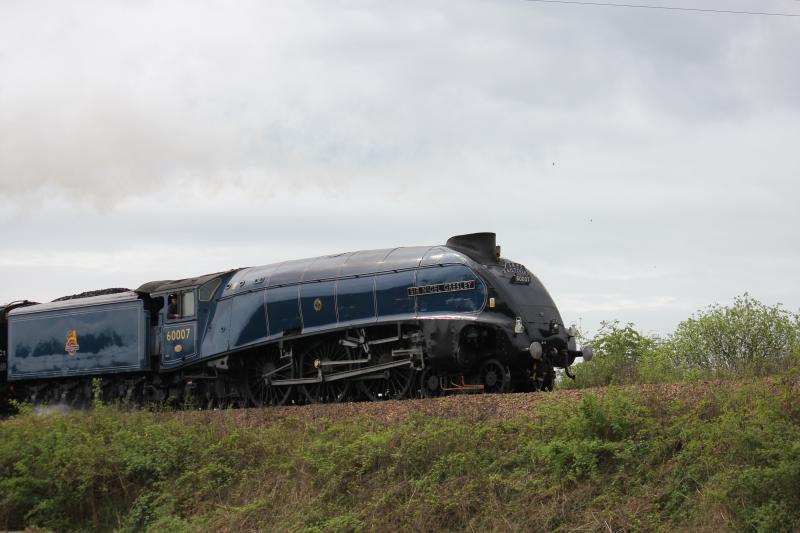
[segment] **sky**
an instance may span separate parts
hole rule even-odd
[[[547,287],[565,319],[591,333],[604,320],[632,322],[644,332],[667,336],[680,321],[713,303],[729,304],[744,291],[766,303],[800,309],[800,67],[800,17],[755,16],[569,5],[512,0],[338,1],[3,1],[0,6],[0,301],[43,300],[104,287],[136,287],[149,280],[177,279],[226,269],[353,250],[444,243],[451,235],[495,231],[504,256],[525,264]],[[800,1],[779,0],[641,0],[642,5],[800,13]]]

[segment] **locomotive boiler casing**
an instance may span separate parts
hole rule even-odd
[[[475,263],[461,253],[439,246],[362,251],[243,269],[194,283],[165,283],[140,287],[137,291],[158,300],[159,334],[163,368],[174,367],[248,349],[260,345],[335,331],[399,323],[474,321],[487,305],[487,288],[482,278],[474,272]],[[190,294],[197,298],[192,316],[170,317],[166,300],[173,295],[180,300]],[[183,344],[178,354],[169,333],[177,328],[191,332],[192,342],[189,351]],[[437,351],[430,354],[434,360],[441,357]],[[201,297],[204,290],[214,296]]]
[[[561,358],[548,354],[557,366],[568,366],[574,358],[563,353],[571,339],[552,300],[538,279],[518,264],[454,244],[453,246],[413,247],[360,251],[253,267],[181,282],[155,283],[136,289],[156,300],[193,295],[195,312],[189,317],[169,317],[166,301],[159,303],[159,331],[153,335],[160,339],[162,369],[170,369],[267,344],[333,332],[391,324],[404,324],[418,326],[423,334],[426,363],[438,368],[455,370],[474,366],[487,357],[495,357],[512,366],[531,366],[529,347],[534,341],[559,347]],[[470,337],[480,336],[479,353],[470,352]],[[174,331],[187,331],[187,339],[175,339]]]

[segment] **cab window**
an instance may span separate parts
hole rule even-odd
[[[167,318],[171,320],[194,317],[195,313],[195,290],[176,293],[172,293],[167,296]]]
[[[212,298],[217,289],[221,283],[221,278],[214,278],[203,285],[199,289],[199,298],[201,302],[209,302]]]
[[[182,317],[193,317],[195,314],[195,291],[188,291],[183,294],[183,300],[181,310]]]

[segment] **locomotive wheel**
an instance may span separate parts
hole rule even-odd
[[[246,371],[247,392],[250,401],[257,407],[272,405],[284,405],[291,395],[293,386],[275,386],[271,385],[272,380],[291,379],[293,374],[291,362],[281,361],[274,356],[254,358],[247,366]]]
[[[302,378],[311,378],[319,376],[319,371],[316,365],[317,361],[321,362],[328,361],[343,361],[351,359],[348,349],[334,340],[321,343],[302,354],[300,361],[300,374]],[[308,384],[300,386],[302,394],[307,403],[341,402],[348,398],[351,383],[345,379],[336,381]],[[345,371],[350,365],[336,365],[331,372]],[[327,367],[323,367],[323,375]]]
[[[509,368],[496,359],[489,359],[481,365],[479,371],[480,383],[484,384],[484,392],[489,393],[504,393],[510,391],[511,377]]]
[[[408,394],[414,379],[415,370],[410,367],[397,367],[385,371],[375,377],[364,379],[358,382],[359,390],[371,401],[406,398]],[[376,364],[392,362],[391,349],[384,348],[375,354],[375,360]]]
[[[441,387],[441,378],[429,367],[424,369],[420,375],[420,391],[423,398],[429,398],[442,396],[444,392]]]
[[[90,390],[90,386],[87,382],[81,381],[69,381],[61,384],[57,394],[57,399],[54,403],[74,409],[87,409],[91,402],[89,394]]]

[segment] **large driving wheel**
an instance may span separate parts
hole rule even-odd
[[[246,378],[248,398],[252,404],[258,407],[270,405],[285,405],[292,394],[292,386],[273,385],[273,381],[291,379],[293,375],[291,358],[279,359],[276,355],[256,357],[247,363]]]
[[[484,386],[484,392],[489,393],[504,393],[510,391],[511,377],[510,370],[497,359],[487,359],[481,366],[479,370],[480,381]]]
[[[350,366],[345,364],[328,366],[322,364],[323,362],[351,360],[349,348],[340,345],[336,339],[319,344],[303,353],[300,360],[300,373],[302,378],[316,378],[319,374],[321,368],[324,375],[347,370]],[[303,385],[300,390],[307,403],[341,402],[348,398],[350,390],[350,382],[346,380],[337,380]]]
[[[415,371],[410,365],[388,369],[382,372],[367,376],[359,382],[359,389],[370,401],[407,398],[415,376]],[[376,348],[372,355],[376,364],[392,363],[391,348]]]

